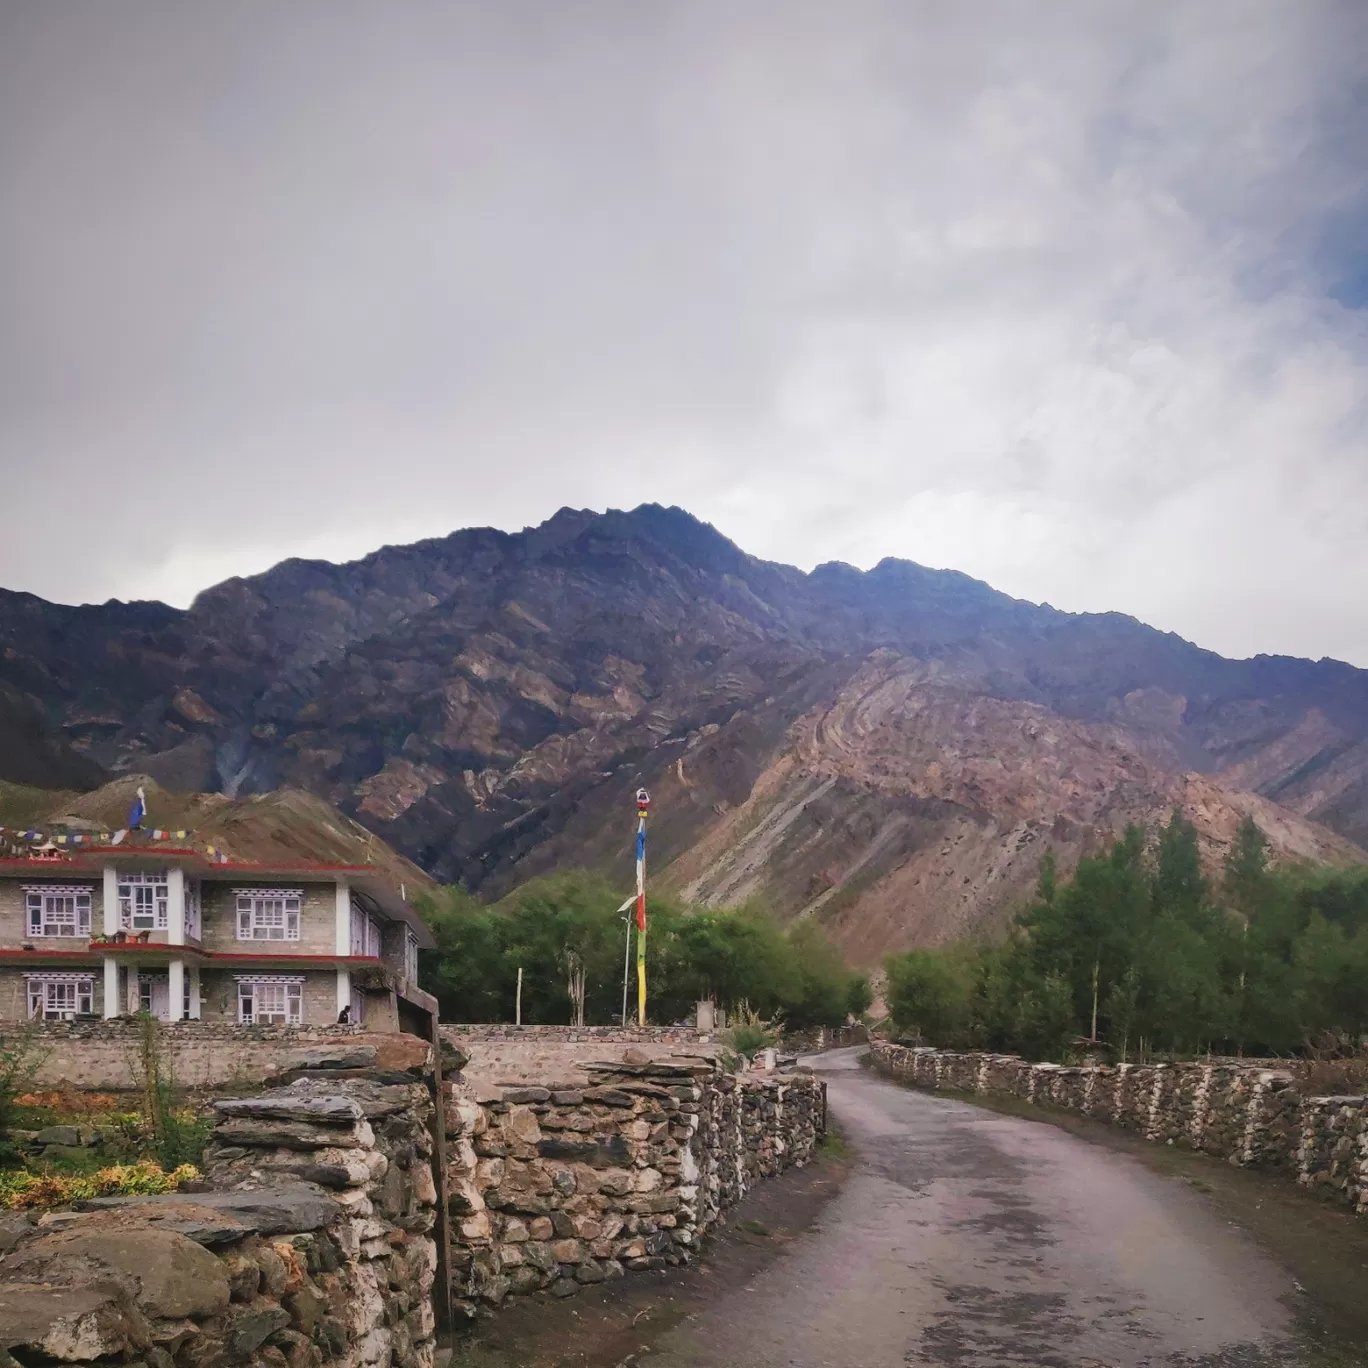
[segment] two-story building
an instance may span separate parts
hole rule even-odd
[[[130,845],[0,859],[0,1019],[68,1020],[88,1016],[111,1018],[147,1011],[167,1022],[182,1019],[274,1025],[324,1025],[347,1021],[374,1030],[426,1030],[436,1002],[418,987],[417,951],[434,944],[426,927],[401,894],[369,866],[221,863],[196,850]]]

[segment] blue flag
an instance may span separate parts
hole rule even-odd
[[[139,828],[146,813],[145,796],[144,789],[140,786],[137,790],[137,796],[131,808],[127,825],[131,829]]]

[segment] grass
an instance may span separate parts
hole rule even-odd
[[[817,1153],[820,1157],[844,1163],[852,1161],[855,1157],[855,1151],[846,1138],[837,1128],[830,1126],[818,1142]]]

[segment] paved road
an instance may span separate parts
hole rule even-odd
[[[859,1153],[854,1171],[814,1232],[800,1240],[749,1284],[729,1291],[705,1312],[669,1333],[641,1362],[653,1368],[901,1368],[909,1365],[1057,1368],[1265,1368],[1303,1363],[1290,1341],[1291,1280],[1245,1237],[1212,1213],[1192,1190],[1129,1159],[1050,1126],[895,1087],[858,1070],[853,1049],[814,1057],[812,1064],[828,1075],[830,1108]]]

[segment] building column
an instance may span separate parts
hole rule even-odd
[[[185,945],[185,872],[179,868],[170,868],[167,872],[168,906],[168,943],[172,945]],[[172,1019],[179,1019],[179,1013],[175,1012]]]
[[[130,960],[126,966],[126,997],[125,1012],[130,1015],[136,1015],[139,1010],[139,985],[138,972],[139,966]]]
[[[190,1020],[202,1020],[200,966],[196,964],[190,967]]]
[[[349,883],[340,879],[336,884],[335,919],[335,944],[334,953],[340,957],[348,957],[351,953],[351,899]]]
[[[103,958],[103,1019],[111,1019],[121,1014],[119,983],[119,963],[116,957],[106,954]]]
[[[349,883],[339,880],[336,885],[335,922],[335,953],[340,959],[351,955],[351,899]],[[336,997],[336,1013],[339,1017],[342,1010],[350,1005],[351,997],[350,973],[347,968],[339,966],[337,970]]]
[[[106,865],[103,870],[103,934],[111,936],[120,929],[118,898],[118,871],[113,865]]]
[[[184,1014],[185,965],[183,960],[178,958],[168,961],[168,1016],[170,1021],[180,1021]]]

